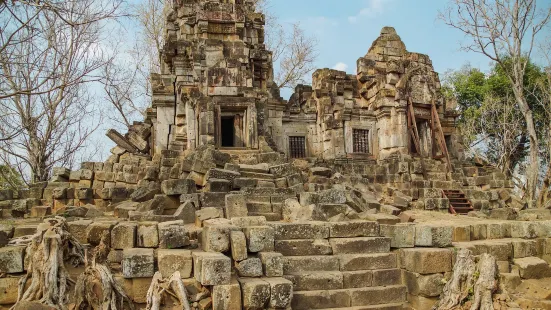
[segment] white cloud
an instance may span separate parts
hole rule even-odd
[[[338,62],[333,68],[333,69],[341,71],[345,71],[345,73],[348,67],[348,65],[346,65],[346,64],[342,62]]]
[[[365,18],[374,18],[382,14],[384,10],[384,6],[390,1],[388,0],[367,0],[367,6],[363,8],[359,11],[359,13],[354,16],[349,16],[347,20],[351,23],[357,23],[360,19]]]

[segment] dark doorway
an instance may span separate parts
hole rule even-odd
[[[234,124],[234,118],[233,116],[229,116],[227,117],[222,117],[221,120],[221,146],[224,147],[234,147],[234,136],[235,134],[234,129],[235,131]]]

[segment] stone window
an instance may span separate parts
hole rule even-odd
[[[369,148],[369,130],[361,129],[353,129],[353,152],[356,153],[370,153]]]
[[[302,158],[306,157],[306,150],[305,137],[303,136],[289,136],[289,154],[291,158]]]

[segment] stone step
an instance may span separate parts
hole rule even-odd
[[[405,308],[405,304],[403,303],[394,303],[390,304],[384,304],[369,306],[348,307],[340,308],[332,308],[332,310],[370,310],[374,309],[389,310],[404,310]]]
[[[390,248],[391,238],[381,237],[359,237],[357,238],[330,238],[329,241],[334,254],[351,254],[374,253],[383,253],[390,252]]]
[[[269,202],[247,202],[246,205],[247,205],[247,209],[249,213],[272,213],[273,209],[272,208],[272,204]]]
[[[241,171],[241,177],[246,178],[250,178],[260,180],[268,181],[272,181],[274,180],[274,176],[271,174],[257,172],[245,171]]]
[[[258,173],[269,174],[269,165],[264,163],[260,164],[252,165],[243,164],[239,164],[240,171],[243,172],[251,172]]]
[[[293,281],[293,290],[300,291],[313,291],[320,290],[343,289],[343,274],[338,271],[320,271],[316,272],[311,272],[296,274],[290,274],[283,276],[288,280]]]
[[[381,309],[379,305],[396,304],[401,304],[406,302],[406,287],[402,285],[385,286],[351,289],[322,290],[314,291],[294,291],[292,301],[292,309],[296,310],[317,309],[332,309],[369,306],[377,306],[371,309]]]
[[[323,271],[305,272],[286,274],[284,277],[292,282],[294,290],[299,291],[333,290],[338,289],[350,289],[383,286],[402,285],[402,279],[401,269],[394,268],[392,269],[369,270],[349,271]]]
[[[256,187],[258,188],[245,188],[240,191],[242,192],[253,196],[257,195],[262,196],[281,196],[289,198],[294,197],[292,198],[296,198],[297,193],[296,189],[290,188],[260,188]]]
[[[305,272],[328,271],[340,271],[340,266],[339,257],[335,256],[328,256],[320,255],[318,256],[291,256],[283,257],[283,268],[284,274],[293,274]]]
[[[282,220],[282,216],[280,213],[270,212],[257,213],[255,212],[250,212],[249,211],[248,216],[263,216],[265,217],[267,221],[275,222],[280,221]]]

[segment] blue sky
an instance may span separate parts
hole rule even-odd
[[[488,70],[490,62],[485,56],[460,50],[460,45],[464,38],[460,32],[447,26],[441,21],[437,19],[438,11],[445,8],[447,1],[440,0],[283,0],[271,0],[270,10],[278,17],[283,24],[299,22],[304,30],[318,39],[318,58],[315,68],[346,68],[347,73],[354,73],[357,59],[366,54],[373,41],[378,37],[382,26],[393,26],[406,45],[408,51],[421,53],[429,55],[437,72],[442,75],[447,69],[457,69],[468,63],[485,71]],[[288,99],[292,90],[283,90],[282,96]]]

